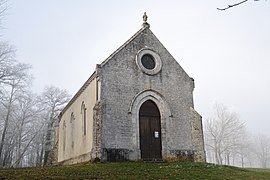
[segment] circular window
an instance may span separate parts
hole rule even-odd
[[[155,64],[156,64],[153,56],[149,54],[145,54],[144,56],[143,54],[141,61],[143,66],[147,69],[151,70],[155,68]]]
[[[154,75],[160,72],[162,66],[162,62],[160,56],[154,51],[150,49],[146,48],[142,49],[137,53],[136,59],[136,63],[137,65],[142,71],[143,72],[149,75]]]

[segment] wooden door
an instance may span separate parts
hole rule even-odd
[[[161,131],[160,118],[160,114],[158,108],[154,102],[150,100],[144,102],[141,107],[139,113],[139,117],[140,137],[140,142],[141,158],[144,160],[157,160],[162,159],[161,150]]]

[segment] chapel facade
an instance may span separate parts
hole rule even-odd
[[[144,22],[141,29],[104,61],[96,66],[96,70],[85,83],[66,106],[59,116],[59,125],[56,130],[56,148],[57,163],[64,164],[72,164],[87,161],[93,161],[97,160],[106,161],[143,160],[148,161],[171,160],[188,160],[198,162],[205,162],[205,156],[202,126],[202,118],[194,109],[193,99],[194,81],[184,70],[150,30],[150,26],[147,22],[147,17],[144,13]]]

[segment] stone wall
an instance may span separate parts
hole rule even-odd
[[[154,35],[148,27],[141,30],[100,65],[101,95],[101,101],[104,106],[102,121],[102,136],[101,147],[104,160],[108,159],[106,154],[107,150],[118,149],[123,149],[130,154],[127,156],[131,159],[140,159],[140,150],[138,144],[138,118],[137,112],[128,112],[133,99],[142,91],[149,89],[160,94],[161,98],[171,110],[171,114],[161,114],[164,123],[162,126],[162,154],[163,158],[178,156],[172,152],[179,151],[177,152],[185,151],[192,152],[194,148],[194,144],[192,138],[192,121],[190,108],[193,108],[193,94],[194,82]],[[153,75],[146,74],[140,69],[136,63],[136,57],[139,51],[145,48],[149,49],[159,55],[162,62],[161,71]],[[152,98],[158,102],[158,98],[148,95],[145,100]],[[160,110],[165,103],[156,103]],[[133,114],[137,119],[133,121]],[[201,142],[198,146],[202,146]]]
[[[194,154],[194,161],[197,162],[206,162],[206,159],[204,145],[203,131],[202,124],[202,117],[192,108],[190,108],[192,121],[191,120],[192,126],[192,138]]]
[[[102,106],[99,100],[94,107],[93,112],[93,142],[92,157],[92,161],[100,161],[101,157],[101,141],[102,133],[101,135],[102,123]]]
[[[94,73],[86,82],[78,92],[72,99],[64,109],[61,114],[60,118],[59,127],[58,150],[58,162],[65,162],[73,163],[90,160],[91,158],[93,147],[93,123],[94,112],[94,108],[97,102],[97,89],[96,74]],[[84,110],[82,110],[82,106],[85,110],[86,118],[86,134],[84,128]]]

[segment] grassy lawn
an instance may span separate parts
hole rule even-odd
[[[39,168],[32,168],[10,169],[0,169],[0,179],[69,179],[253,179],[270,179],[270,169],[244,169],[226,166],[218,166],[210,164],[184,163],[155,163],[133,162],[123,162],[121,163],[101,163],[89,164],[91,163],[66,166],[49,167]]]

